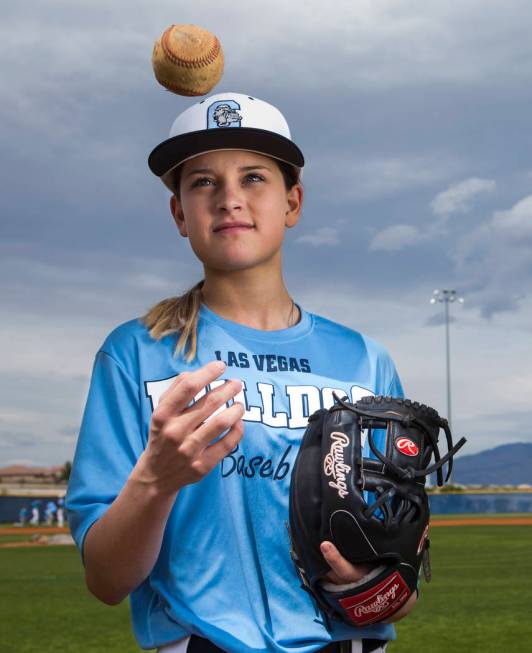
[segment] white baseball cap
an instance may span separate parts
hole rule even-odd
[[[174,177],[172,173],[177,167],[189,159],[204,153],[215,150],[246,150],[266,155],[287,163],[300,170],[304,165],[304,158],[302,152],[292,140],[289,128],[285,118],[277,108],[262,100],[247,95],[226,92],[213,95],[193,105],[177,116],[170,130],[169,138],[157,146],[150,154],[148,162],[151,171],[160,178],[169,189],[173,190]]]

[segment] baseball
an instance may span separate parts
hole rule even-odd
[[[223,72],[224,60],[222,48],[219,39],[209,31],[196,25],[188,24],[179,24],[168,27],[154,45],[152,57],[152,63],[155,76],[158,82],[170,91],[183,96],[198,96],[207,94],[220,80]]]

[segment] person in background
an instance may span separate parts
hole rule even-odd
[[[45,516],[45,522],[47,526],[51,526],[52,525],[57,508],[55,502],[53,501],[48,501],[46,505]]]
[[[40,517],[40,507],[41,501],[37,499],[31,502],[31,518],[29,522],[30,525],[35,526],[39,525]]]
[[[57,520],[57,523],[58,527],[64,527],[64,499],[61,497],[59,497],[56,502],[57,508],[56,516]]]
[[[28,519],[28,508],[26,504],[24,504],[21,508],[19,512],[19,520],[17,525],[21,526],[23,527],[27,525]]]

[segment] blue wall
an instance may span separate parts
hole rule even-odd
[[[523,513],[532,512],[532,493],[498,493],[486,494],[461,493],[457,494],[447,494],[429,495],[429,501],[432,514],[438,514],[509,513]]]
[[[49,501],[55,501],[58,497],[33,497],[0,497],[0,523],[14,523],[18,521],[20,509],[25,505],[28,510],[27,520],[31,517],[31,504],[33,500],[41,500],[40,511],[40,519],[42,523],[44,520],[44,513],[46,505]]]
[[[509,493],[475,494],[463,493],[465,494],[450,494],[428,495],[432,514],[504,513],[532,513],[532,493]],[[18,522],[19,512],[23,505],[31,508],[31,501],[37,498],[41,499],[41,521],[43,517],[44,508],[49,498],[37,497],[0,497],[0,522]]]

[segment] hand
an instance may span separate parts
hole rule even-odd
[[[181,373],[169,389],[163,393],[152,416],[147,448],[140,458],[133,473],[136,478],[163,494],[175,494],[184,486],[198,481],[210,472],[228,453],[234,449],[242,437],[244,406],[240,403],[235,403],[214,415],[213,414],[242,390],[242,383],[237,380],[231,380],[211,391],[189,406],[194,397],[206,386],[219,377],[226,368],[221,361],[214,361],[195,371]],[[210,443],[228,429],[227,433],[213,444]]]
[[[331,569],[325,577],[329,581],[337,585],[352,583],[361,579],[369,573],[376,565],[365,563],[354,565],[342,556],[334,544],[328,541],[323,541],[320,546],[320,549]],[[410,597],[403,607],[390,617],[379,623],[390,623],[397,622],[408,614],[412,609],[417,599],[417,594],[415,591]]]
[[[335,584],[346,584],[358,581],[368,574],[376,565],[365,563],[354,565],[342,556],[334,544],[329,541],[323,541],[320,546],[321,551],[325,559],[331,568],[325,578]]]

